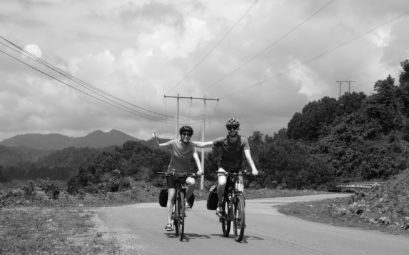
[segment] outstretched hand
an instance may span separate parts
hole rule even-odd
[[[154,141],[156,144],[157,145],[159,146],[159,142],[155,132],[153,132],[152,135],[152,137]]]

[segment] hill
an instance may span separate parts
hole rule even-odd
[[[18,179],[22,180],[44,178],[48,178],[66,181],[79,174],[80,167],[85,168],[98,157],[103,158],[104,153],[114,152],[117,146],[121,146],[129,142],[137,142],[140,146],[144,146],[154,150],[155,144],[152,139],[145,141],[134,138],[116,130],[113,130],[107,133],[100,131],[96,131],[84,137],[76,138],[71,138],[69,144],[76,144],[77,148],[73,146],[61,149],[49,151],[41,150],[25,147],[11,147],[0,145],[0,172],[5,179],[10,180]],[[45,135],[25,135],[13,137],[16,139],[9,139],[4,143],[17,145],[26,144],[35,141],[36,146],[46,143],[48,139],[57,137],[57,141],[62,141],[62,135],[53,134],[49,136]],[[158,138],[162,142],[167,141],[167,139]],[[107,144],[113,144],[112,146],[103,146]],[[54,146],[48,146],[49,149]],[[29,139],[21,139],[24,137]],[[60,143],[57,147],[61,147]],[[141,156],[143,161],[143,154]],[[121,141],[126,140],[126,142]]]
[[[49,154],[50,152],[48,151],[29,148],[23,147],[9,147],[0,145],[0,166],[14,166],[22,163],[23,162],[35,162],[41,158],[42,157]]]
[[[40,157],[34,161],[27,161],[27,157],[21,157],[22,161],[8,162],[9,164],[0,165],[0,171],[7,180],[12,180],[16,179],[25,180],[29,179],[34,180],[40,178],[45,178],[61,180],[67,180],[78,174],[80,166],[86,167],[93,160],[104,151],[109,151],[113,150],[113,147],[107,147],[102,149],[84,148],[77,148],[71,147],[60,150],[49,152],[41,157]],[[14,149],[13,147],[8,149]]]
[[[79,148],[85,147],[94,148],[102,148],[110,146],[120,145],[128,141],[142,141],[139,139],[135,138],[117,130],[112,130],[108,132],[97,130],[83,137],[70,137],[59,134],[27,134],[19,135],[3,140],[0,145],[11,147],[24,147],[33,149],[50,151],[59,150],[70,147]]]

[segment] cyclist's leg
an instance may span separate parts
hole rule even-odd
[[[218,184],[217,188],[218,198],[218,205],[217,212],[215,213],[219,213],[223,211],[223,198],[225,190],[227,179],[226,175],[223,173],[218,173]],[[219,168],[218,171],[219,172],[226,172],[223,168]]]
[[[244,195],[244,179],[243,175],[239,175],[238,179],[239,177],[239,182],[241,186],[241,190],[243,193]]]
[[[186,201],[191,201],[189,200],[193,194],[194,190],[195,179],[191,177],[187,177],[189,178],[186,178],[185,183],[187,187],[186,192]],[[191,207],[192,205],[188,203],[188,207]]]
[[[172,224],[171,215],[172,217],[172,212],[174,204],[175,194],[175,188],[169,188],[168,191],[168,199],[167,203],[168,215],[168,223]]]
[[[172,213],[174,204],[175,196],[175,181],[174,176],[168,176],[167,180],[168,190],[168,194],[167,209],[168,213],[167,218],[167,222],[168,222],[165,228],[168,230],[169,230],[169,224],[171,226],[172,224]],[[172,229],[170,227],[170,229],[171,231]]]

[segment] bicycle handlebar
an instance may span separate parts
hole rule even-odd
[[[169,172],[156,172],[157,174],[165,176],[175,175],[179,177],[188,177],[197,178],[202,175],[198,175],[197,173],[185,173]]]
[[[221,174],[232,175],[237,176],[241,175],[246,176],[251,176],[252,174],[252,172],[251,172],[247,169],[244,170],[239,172],[235,172],[221,171],[216,171],[216,173]]]

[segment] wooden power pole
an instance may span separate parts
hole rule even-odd
[[[176,120],[177,118],[176,125],[176,138],[180,137],[179,136],[179,103],[180,99],[201,100],[203,100],[204,105],[203,112],[202,133],[202,141],[204,142],[205,135],[205,131],[206,111],[206,101],[219,101],[219,98],[196,97],[194,97],[180,96],[179,94],[176,96],[170,96],[164,95],[164,98],[175,98],[177,101],[177,113]],[[201,162],[203,173],[201,177],[200,189],[203,190],[204,184],[204,148],[202,148],[201,151]]]

